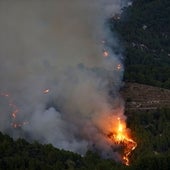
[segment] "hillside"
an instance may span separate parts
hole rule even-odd
[[[121,92],[125,101],[126,106],[125,107],[127,111],[131,111],[132,110],[136,111],[141,110],[145,111],[150,110],[154,110],[159,108],[170,107],[170,90],[165,89],[148,85],[141,84],[135,83],[126,83]]]
[[[110,21],[111,29],[114,31],[116,28],[118,35],[122,40],[120,43],[124,46],[125,66],[125,71],[124,80],[128,82],[134,82],[156,86],[170,89],[170,27],[170,0],[134,0],[132,4],[128,7],[124,8],[123,12],[120,17],[113,17]]]
[[[81,156],[72,152],[61,150],[58,149],[49,144],[43,145],[37,142],[29,143],[22,139],[14,140],[8,136],[0,133],[0,170],[57,170],[55,169],[64,170],[101,170],[105,169],[110,170],[142,170],[146,169],[151,170],[169,170],[170,164],[170,138],[169,134],[170,120],[170,109],[163,109],[147,112],[134,112],[128,115],[127,123],[129,128],[132,130],[132,134],[134,138],[138,145],[134,152],[132,153],[130,161],[130,166],[126,166],[115,162],[114,159],[107,160],[103,159],[97,154],[89,151],[83,156]]]
[[[137,148],[135,149],[130,157],[130,166],[126,166],[114,161],[114,159],[107,160],[103,159],[96,153],[89,151],[83,156],[75,153],[54,148],[51,144],[41,144],[35,141],[30,143],[22,139],[19,139],[15,141],[7,135],[0,133],[0,170],[169,170],[170,168],[170,89],[170,62],[170,0],[133,0],[133,5],[126,8],[124,10],[120,17],[118,16],[113,17],[110,21],[111,29],[118,30],[118,35],[121,40],[120,44],[124,45],[125,67],[125,74],[124,78],[125,84],[121,90],[121,94],[125,100],[125,113],[127,116],[127,125],[131,130],[133,138],[137,143]]]

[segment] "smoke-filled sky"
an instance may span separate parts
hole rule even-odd
[[[32,140],[38,140],[43,143],[52,143],[54,146],[83,154],[89,149],[96,148],[103,156],[110,155],[115,155],[112,150],[110,145],[106,139],[106,136],[111,130],[114,125],[114,119],[118,115],[123,117],[123,105],[121,100],[116,91],[121,83],[121,77],[123,69],[116,70],[117,66],[120,62],[121,54],[116,54],[110,49],[109,45],[118,46],[116,37],[109,33],[109,29],[106,24],[107,19],[115,14],[120,12],[121,6],[121,0],[28,0],[0,0],[0,93],[10,93],[9,100],[2,95],[0,96],[0,131],[11,134],[14,137],[23,137]],[[11,122],[22,122],[27,120],[28,124],[16,129],[11,127]],[[103,57],[102,52],[107,49],[109,52],[109,57]],[[19,110],[15,119],[11,114],[16,108]],[[42,91],[46,89],[50,89],[49,93],[45,94]],[[7,106],[11,101],[15,106]],[[112,90],[112,97],[108,94]]]

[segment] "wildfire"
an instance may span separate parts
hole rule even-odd
[[[119,116],[117,119],[118,120],[118,124],[117,126],[114,134],[112,133],[109,135],[108,136],[112,141],[113,142],[116,144],[118,144],[122,145],[124,150],[123,151],[123,155],[122,159],[124,164],[128,166],[129,164],[129,156],[133,150],[137,147],[137,143],[130,137],[127,131],[125,122],[122,122]]]

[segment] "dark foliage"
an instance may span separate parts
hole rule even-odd
[[[170,0],[134,0],[133,5],[128,7],[124,9],[120,20],[111,19],[111,29],[114,30],[116,29],[120,35],[123,41],[125,49],[125,74],[124,78],[126,82],[127,81],[135,82],[157,86],[166,88],[170,89],[170,26]]]
[[[128,127],[132,128],[133,135],[138,144],[138,146],[131,156],[131,165],[128,167],[124,165],[114,162],[114,160],[105,160],[101,158],[95,153],[88,151],[85,156],[81,156],[77,154],[68,151],[60,150],[56,148],[49,144],[43,145],[36,142],[31,144],[22,139],[14,140],[8,136],[0,133],[0,170],[58,170],[56,169],[63,170],[101,170],[105,169],[110,170],[141,170],[145,169],[150,170],[158,169],[161,170],[168,170],[170,166],[170,138],[169,134],[170,128],[170,109],[161,109],[156,111],[152,112],[143,113],[143,112],[129,114],[128,123]]]
[[[163,108],[165,109],[159,109],[155,111],[143,112],[132,113],[128,115],[128,125],[132,130],[136,139],[138,146],[131,156],[132,165],[133,169],[140,170],[144,169],[153,170],[159,169],[160,170],[168,170],[170,166],[170,138],[169,134],[170,130],[170,109]]]
[[[40,144],[37,142],[35,142],[31,144],[22,139],[19,139],[15,141],[7,135],[2,135],[4,134],[0,133],[0,170],[54,170],[58,170],[56,169],[63,170],[82,170],[107,169],[111,169],[114,167],[120,167],[123,165],[116,164],[114,161],[110,160],[103,160],[96,154],[92,152],[88,151],[84,157],[83,157],[79,155],[68,151],[60,150],[56,148],[49,144],[44,145]]]

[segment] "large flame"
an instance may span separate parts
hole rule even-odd
[[[132,151],[137,147],[137,143],[130,137],[129,131],[126,127],[126,121],[118,116],[117,118],[116,116],[116,122],[114,118],[112,119],[113,127],[110,128],[109,126],[108,129],[105,125],[104,129],[106,130],[109,130],[110,133],[107,135],[110,140],[111,144],[113,143],[117,145],[119,145],[123,147],[122,160],[123,163],[128,166],[129,164],[129,157]],[[109,53],[104,47],[103,54],[103,55],[105,58],[109,57]],[[121,64],[117,64],[116,68],[113,68],[118,71],[122,70],[122,66]],[[104,40],[101,42],[105,45],[103,46],[107,45],[106,41]],[[104,118],[104,119],[107,123],[107,119]],[[103,123],[103,122],[104,121],[100,122]]]
[[[114,144],[117,144],[123,147],[123,151],[122,158],[123,163],[128,166],[130,162],[129,161],[129,157],[132,151],[137,147],[137,143],[131,138],[128,131],[126,127],[126,122],[120,119],[122,118],[118,117],[117,120],[117,127],[113,127],[113,132],[115,133],[110,133],[108,136]]]

